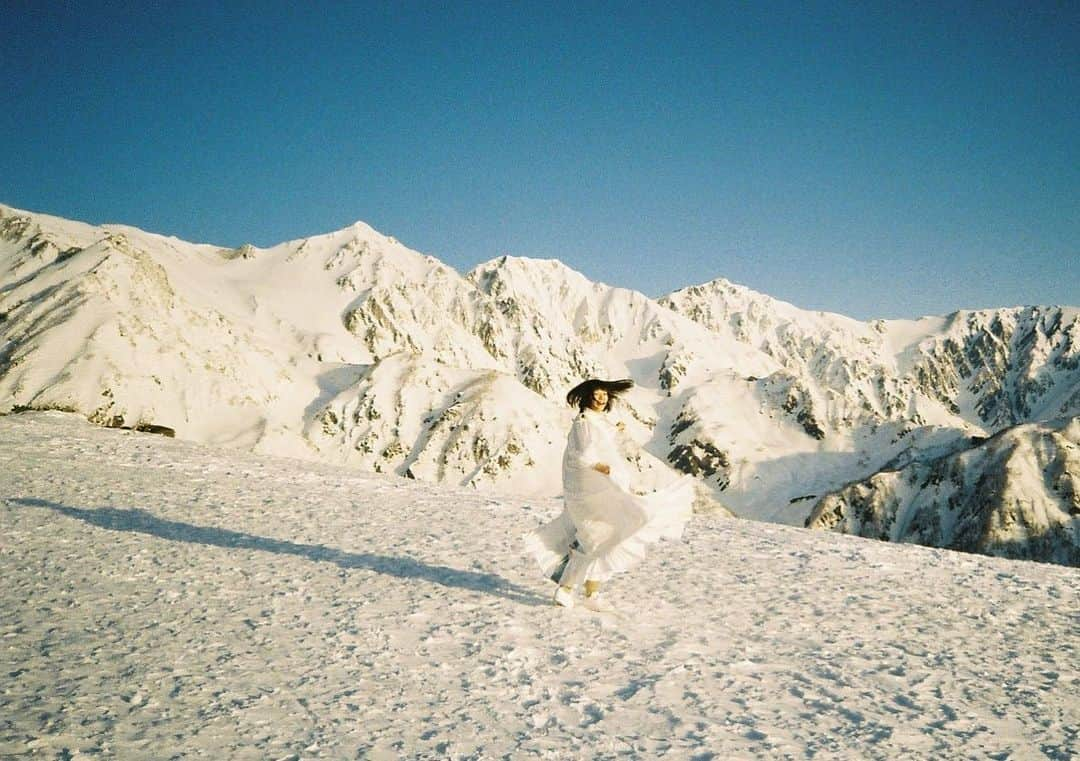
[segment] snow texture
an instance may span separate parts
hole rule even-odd
[[[59,411],[0,416],[0,637],[4,676],[0,693],[0,756],[56,758],[548,758],[933,759],[1074,758],[1080,751],[1080,570],[864,539],[710,515],[694,516],[681,543],[661,545],[637,569],[607,586],[622,617],[559,609],[520,546],[520,535],[559,512],[558,499],[487,496],[474,491],[99,427]]]

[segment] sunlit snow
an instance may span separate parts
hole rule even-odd
[[[555,608],[548,599],[552,589],[521,551],[520,536],[559,510],[555,499],[492,497],[461,489],[92,426],[75,415],[47,412],[0,416],[0,637],[4,676],[0,693],[0,756],[60,758],[620,758],[1073,758],[1080,750],[1080,570],[881,542],[707,515],[694,516],[681,543],[659,545],[641,566],[607,585],[621,617]]]

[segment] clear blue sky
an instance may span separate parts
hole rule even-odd
[[[359,219],[460,270],[503,254],[560,259],[594,279],[656,295],[721,276],[802,306],[867,318],[946,313],[955,309],[1026,304],[1080,304],[1080,2],[1014,2],[466,3],[2,2],[0,33],[0,203],[92,222],[120,222],[202,243],[264,245],[337,229]]]

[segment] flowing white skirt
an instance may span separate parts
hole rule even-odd
[[[583,497],[572,494],[567,495],[564,510],[558,517],[525,536],[526,547],[545,575],[571,587],[585,580],[602,581],[631,568],[643,559],[648,546],[660,540],[680,538],[692,511],[694,478],[685,476],[666,487],[646,495],[635,495],[611,479],[605,479],[605,487]]]

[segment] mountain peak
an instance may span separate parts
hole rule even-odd
[[[590,289],[598,285],[589,280],[586,276],[557,259],[544,259],[503,255],[477,265],[464,276],[483,290],[489,292],[497,281],[509,281],[515,284],[516,288],[533,288],[550,289],[556,286],[569,287],[576,289]]]

